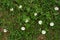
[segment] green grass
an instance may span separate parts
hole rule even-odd
[[[0,0],[0,40],[60,40],[60,10],[56,11],[57,10],[54,10],[55,5],[56,6],[60,8],[60,0]],[[43,30],[46,30],[46,34],[45,35],[41,34],[42,29]],[[52,28],[49,24],[51,23],[49,22],[54,22],[55,24]],[[38,21],[41,20],[43,21],[43,24],[41,25],[38,24]],[[23,26],[27,29],[24,31],[22,31],[21,28]],[[4,28],[8,30],[7,34],[6,32],[5,34],[3,31]],[[29,21],[28,23],[25,23],[25,21],[28,17]],[[20,5],[22,5],[22,8],[20,9],[17,7]],[[10,8],[14,8],[14,12],[13,10],[11,13]],[[38,15],[36,16],[34,16],[34,13],[38,13]]]

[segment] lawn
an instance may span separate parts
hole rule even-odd
[[[0,0],[0,40],[60,40],[60,0]],[[41,31],[44,30],[44,32]]]

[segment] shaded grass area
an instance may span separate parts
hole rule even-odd
[[[1,0],[0,3],[0,40],[60,40],[60,26],[59,28],[60,24],[60,9],[59,11],[55,11],[54,8],[56,6],[60,7],[60,0],[10,0],[12,1],[6,0]],[[42,30],[46,30],[47,31],[46,35],[42,35],[41,32]],[[56,24],[52,27],[50,27],[49,23],[51,22],[54,22]],[[25,32],[24,30],[23,32],[20,28],[23,26],[27,27],[26,28]],[[43,21],[43,24],[41,25],[38,24],[38,21],[41,20]],[[4,33],[3,30],[5,28],[9,31],[6,33]],[[29,22],[27,23],[25,23],[25,19],[28,18],[29,20]],[[22,9],[19,9],[18,6],[21,5],[23,6]],[[10,8],[14,8],[14,11],[12,12],[11,13]],[[34,16],[35,11],[36,12],[39,14],[36,16]]]

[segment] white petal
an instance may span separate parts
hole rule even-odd
[[[15,9],[11,8],[10,11],[13,11]]]
[[[7,29],[2,30],[5,32],[7,32]]]
[[[56,7],[53,9],[58,10],[59,10],[59,7]]]
[[[26,23],[30,21],[28,20],[27,18],[25,21]]]
[[[42,20],[38,21],[39,24],[41,25],[42,24]]]
[[[54,26],[54,23],[52,22],[51,21],[50,26]]]
[[[22,8],[22,5],[20,5],[19,8]]]
[[[44,30],[42,30],[42,34],[46,34],[46,31]]]
[[[21,30],[25,30],[25,27],[21,27]]]
[[[37,13],[34,13],[34,16],[37,16]]]

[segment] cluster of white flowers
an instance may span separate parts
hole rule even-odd
[[[59,9],[59,7],[54,7],[54,10],[58,11]],[[21,9],[22,7],[22,5],[19,5],[18,8]],[[15,9],[11,8],[10,7],[10,11],[13,11]],[[37,13],[34,13],[34,16],[37,16]]]
[[[42,32],[42,34],[46,34],[46,30],[42,30],[41,34]],[[40,25],[42,25],[42,20],[39,20],[38,23]],[[50,26],[54,26],[54,22],[50,22]]]
[[[38,23],[40,25],[42,25],[43,21],[41,20],[39,20]],[[59,9],[59,7],[54,7],[54,10],[58,11]],[[54,22],[50,22],[49,26],[50,24],[50,26],[54,26]],[[41,34],[42,32],[42,34],[46,34],[46,30],[42,30]],[[26,18],[25,23],[28,23],[30,21],[27,19]],[[22,5],[18,5],[20,6],[17,8],[21,9],[22,7]],[[21,30],[25,30],[25,27],[21,27]],[[15,9],[11,8],[10,11],[13,11]],[[34,16],[37,16],[37,13],[34,13]],[[4,29],[4,32],[7,32],[7,29]]]
[[[19,5],[18,8],[21,9],[22,7],[22,5]],[[14,11],[14,8],[10,8],[10,11]]]

